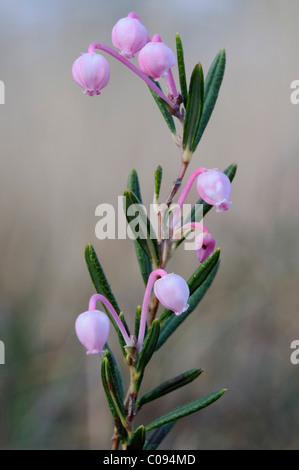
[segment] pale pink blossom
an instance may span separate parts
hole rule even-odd
[[[179,315],[187,310],[189,306],[187,302],[190,294],[188,285],[186,281],[180,276],[174,273],[170,273],[162,277],[155,282],[154,287],[154,291],[156,296],[163,306],[168,309],[173,311],[177,315]]]
[[[115,48],[120,49],[120,54],[127,58],[133,58],[138,51],[150,40],[147,31],[145,27],[141,22],[139,16],[135,13],[131,12],[128,16],[119,20],[118,21],[113,28],[112,33],[112,42]]]
[[[108,84],[110,76],[110,69],[109,64],[105,58],[100,54],[88,52],[83,54],[73,63],[72,70],[72,74],[74,79],[83,89],[85,94],[92,96],[96,94],[99,95],[102,89]]]
[[[224,211],[228,210],[232,203],[229,200],[231,192],[231,183],[228,177],[222,172],[217,169],[210,169],[203,172],[198,176],[197,183],[197,190],[200,196],[207,204],[211,205],[216,206],[218,212]]]
[[[176,60],[175,56],[173,52],[166,44],[162,42],[160,36],[156,34],[153,36],[152,41],[147,43],[140,51],[138,57],[138,64],[141,71],[147,75],[155,79],[156,80],[168,76],[170,68],[176,64]]]
[[[78,316],[75,324],[75,328],[77,336],[80,342],[84,345],[87,350],[86,354],[97,354],[103,352],[103,348],[108,338],[110,326],[110,322],[108,316],[103,312],[96,310],[88,311],[83,313]]]
[[[214,251],[215,247],[215,240],[212,235],[208,232],[204,232],[200,234],[195,238],[195,249],[198,261],[201,263]]]

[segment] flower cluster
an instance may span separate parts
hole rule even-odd
[[[83,92],[90,96],[99,95],[102,89],[108,84],[110,76],[110,69],[109,64],[103,56],[95,53],[95,49],[101,49],[119,60],[128,67],[141,78],[173,108],[172,103],[148,77],[158,80],[165,77],[169,88],[169,94],[172,99],[176,98],[178,94],[175,87],[171,69],[176,63],[175,55],[171,49],[162,41],[160,36],[156,34],[150,39],[145,27],[136,13],[130,12],[127,17],[119,20],[112,29],[112,42],[115,48],[119,50],[119,55],[110,47],[100,43],[93,43],[88,47],[88,52],[83,54],[73,63],[72,70],[72,74],[75,81],[83,88]],[[138,52],[138,63],[139,69],[132,64],[128,59],[133,59]]]

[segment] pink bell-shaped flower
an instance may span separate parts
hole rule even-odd
[[[155,282],[154,287],[154,291],[156,296],[163,306],[168,309],[173,311],[177,315],[179,315],[187,310],[189,306],[187,302],[190,294],[189,288],[187,282],[180,276],[174,273],[170,273],[162,277]]]
[[[201,263],[214,251],[215,247],[215,240],[212,235],[208,232],[204,232],[200,234],[195,238],[195,249],[198,261]]]
[[[127,58],[133,58],[138,51],[150,40],[147,31],[145,27],[141,22],[139,17],[136,13],[132,12],[126,18],[122,18],[117,22],[113,28],[112,33],[112,42],[115,48],[120,49],[120,54]]]
[[[96,94],[99,95],[102,89],[108,84],[110,76],[110,69],[109,64],[105,58],[99,54],[90,52],[82,54],[79,58],[74,61],[72,68],[72,73],[74,80],[84,89],[84,93],[92,96]]]
[[[211,205],[216,206],[218,212],[224,211],[228,210],[232,203],[229,200],[231,192],[231,183],[228,177],[222,172],[217,169],[210,169],[205,171],[198,176],[197,183],[197,190],[200,196],[207,204]]]
[[[110,322],[108,316],[103,312],[96,310],[88,311],[83,313],[78,316],[75,324],[75,328],[77,336],[80,342],[84,345],[87,350],[87,354],[95,354],[102,353],[104,345],[108,338],[110,326]]]
[[[168,76],[168,70],[176,64],[176,60],[175,56],[173,52],[166,44],[162,42],[160,37],[157,33],[152,37],[152,41],[147,43],[141,50],[138,56],[138,64],[141,71],[145,74],[155,79],[156,80]]]

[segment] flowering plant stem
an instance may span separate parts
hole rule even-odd
[[[85,253],[87,265],[97,293],[91,296],[88,311],[78,317],[76,331],[79,339],[87,349],[88,354],[104,353],[101,364],[101,378],[114,423],[112,450],[117,450],[121,444],[123,450],[156,449],[176,421],[209,405],[220,398],[225,390],[219,390],[185,404],[134,430],[134,419],[141,407],[162,396],[190,383],[202,373],[200,369],[189,370],[164,381],[140,397],[139,392],[145,371],[154,353],[196,308],[213,281],[219,265],[220,250],[215,250],[215,241],[207,228],[197,218],[193,209],[185,221],[179,221],[181,210],[195,179],[204,172],[210,172],[201,176],[203,182],[197,184],[205,214],[215,205],[218,211],[229,209],[230,184],[236,172],[236,165],[232,165],[223,173],[201,167],[192,172],[180,194],[175,209],[172,204],[179,191],[193,155],[213,111],[221,84],[225,65],[225,51],[221,50],[217,55],[205,79],[201,64],[195,64],[188,88],[187,84],[182,43],[180,36],[176,36],[178,71],[181,91],[177,90],[171,67],[175,65],[175,56],[156,33],[151,41],[138,15],[132,11],[127,18],[119,20],[112,35],[113,44],[121,50],[121,54],[103,43],[94,42],[89,45],[88,52],[75,61],[72,68],[73,77],[88,96],[97,96],[109,82],[110,70],[108,62],[99,54],[95,56],[96,49],[106,52],[128,68],[148,85],[163,117],[180,152],[181,166],[177,177],[172,184],[168,195],[163,203],[159,203],[159,195],[162,178],[162,167],[156,167],[155,178],[154,205],[158,221],[158,236],[152,236],[152,225],[143,209],[141,221],[137,224],[144,236],[135,234],[135,248],[143,280],[146,286],[141,307],[137,307],[134,334],[131,334],[93,247],[89,245]],[[200,228],[202,240],[196,237],[196,254],[199,264],[187,282],[176,273],[167,273],[165,269],[170,258],[185,238],[186,232]],[[108,345],[109,319],[105,313],[95,309],[98,301],[104,305],[109,317],[116,329],[124,361],[129,370],[130,381],[125,395],[121,370]],[[136,170],[132,170],[124,196],[126,217],[129,225],[133,218],[127,211],[131,206],[142,202],[140,188]],[[156,81],[157,77],[165,77],[168,92],[167,96]],[[139,51],[138,68],[123,56],[131,58]],[[177,133],[175,119],[181,124],[182,136]],[[165,308],[160,317],[156,318],[160,304]],[[106,350],[99,348],[105,344]]]

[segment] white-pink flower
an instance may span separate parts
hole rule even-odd
[[[150,40],[147,31],[145,27],[141,22],[139,17],[136,13],[132,12],[127,16],[129,17],[122,18],[117,22],[113,28],[112,33],[112,42],[115,47],[120,50],[121,55],[127,58],[133,58],[138,51]]]
[[[232,203],[229,200],[231,192],[231,183],[228,177],[222,172],[217,169],[209,169],[199,174],[197,181],[197,190],[200,196],[207,204],[211,205],[216,206],[218,212],[224,211],[228,210]]]
[[[97,354],[103,352],[103,348],[108,338],[110,326],[110,322],[108,316],[103,312],[96,310],[88,311],[83,313],[78,316],[75,324],[75,328],[77,336],[80,342],[84,345],[87,350],[86,354]]]
[[[156,80],[168,76],[169,70],[172,67],[176,64],[176,60],[175,56],[173,52],[166,44],[162,42],[160,36],[157,34],[153,36],[152,41],[147,43],[140,51],[138,57],[138,64],[141,71],[145,74],[155,79]]]
[[[173,311],[177,315],[179,315],[187,310],[189,306],[187,302],[190,294],[189,288],[187,282],[180,276],[174,273],[170,273],[162,277],[155,282],[154,287],[154,291],[156,296],[163,306],[168,309]]]
[[[195,249],[198,261],[201,263],[214,251],[216,242],[215,241],[214,237],[208,232],[204,232],[200,234],[195,238]]]
[[[100,54],[88,52],[83,54],[73,63],[72,70],[73,79],[83,88],[85,94],[87,94],[91,96],[95,95],[99,95],[102,89],[108,84],[110,77],[110,69],[109,64],[105,58]]]

